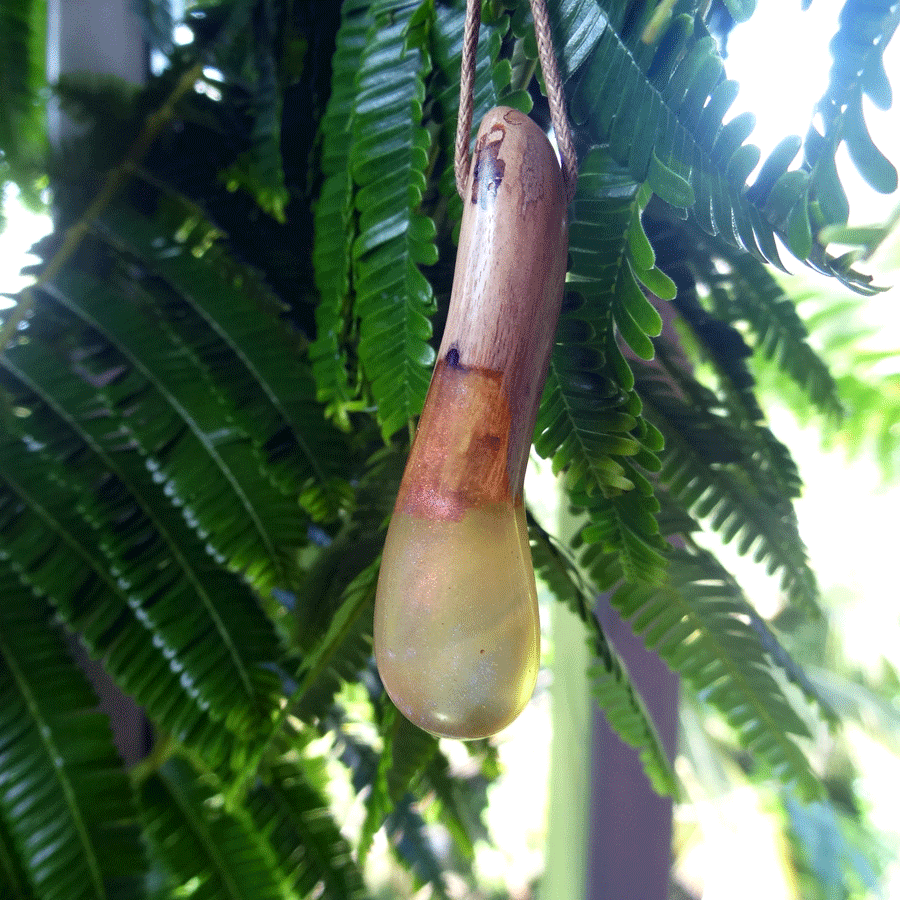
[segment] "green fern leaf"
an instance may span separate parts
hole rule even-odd
[[[139,800],[152,855],[170,876],[178,891],[188,890],[198,900],[293,900],[293,894],[275,852],[266,835],[258,831],[246,809],[226,810],[220,795],[202,781],[184,760],[172,757],[160,771],[150,776],[139,788]]]
[[[40,195],[40,183],[46,146],[46,90],[47,80],[45,59],[46,4],[40,0],[5,0],[0,6],[0,59],[4,60],[0,74],[0,185],[12,180],[19,188],[22,199],[27,205],[37,208],[43,205]],[[0,190],[0,229],[5,225],[3,213],[4,199]]]
[[[5,572],[0,575],[0,772],[0,826],[3,848],[16,854],[16,868],[24,875],[34,896],[55,900],[66,898],[138,900],[145,896],[143,880],[146,867],[133,795],[116,752],[107,721],[96,709],[98,702],[85,679],[65,652],[63,640],[53,627],[51,611]]]
[[[682,16],[675,17],[655,44],[642,40],[651,7],[609,3],[604,7],[609,18],[570,95],[570,110],[576,123],[585,128],[594,144],[606,144],[614,158],[639,182],[647,181],[661,199],[677,209],[690,210],[703,231],[720,237],[766,262],[781,266],[774,235],[776,230],[803,260],[856,288],[867,291],[869,279],[827,255],[823,246],[813,241],[811,220],[812,196],[803,191],[782,197],[769,196],[765,201],[747,189],[746,180],[758,157],[758,150],[744,143],[753,128],[752,116],[740,115],[723,125],[722,118],[737,94],[723,76],[723,68],[714,39],[701,27],[691,36]]]
[[[883,53],[900,22],[900,12],[891,0],[850,0],[843,6],[839,19],[839,28],[830,45],[833,60],[828,87],[816,108],[823,125],[822,133],[815,124],[811,126],[804,145],[805,167],[812,175],[812,196],[819,200],[819,208],[824,216],[819,225],[844,224],[847,218],[846,202],[834,169],[835,154],[841,141],[845,142],[854,165],[873,188],[886,194],[897,188],[897,171],[875,146],[870,137],[864,121],[862,100],[865,93],[882,110],[890,109],[892,101],[890,84],[884,72]]]
[[[655,726],[623,663],[607,640],[593,611],[596,600],[595,592],[587,586],[574,563],[543,529],[531,521],[530,526],[532,555],[536,572],[560,602],[566,603],[586,625],[587,639],[596,660],[590,671],[593,693],[609,724],[624,741],[637,749],[650,782],[659,794],[674,796],[678,794],[675,776]]]
[[[411,794],[407,794],[398,802],[386,820],[386,829],[391,840],[391,847],[401,864],[410,871],[417,889],[427,884],[435,897],[441,900],[452,900],[447,884],[447,865],[442,846],[431,836],[428,825],[419,811],[421,802]]]
[[[705,240],[694,232],[670,237],[666,244],[666,266],[678,284],[678,295],[674,304],[691,333],[687,344],[705,367],[710,366],[716,381],[716,392],[704,387],[686,371],[689,363],[681,346],[667,339],[657,343],[659,361],[675,391],[686,399],[688,405],[710,417],[703,452],[722,461],[740,462],[762,493],[771,495],[777,504],[800,495],[801,481],[796,465],[787,449],[768,428],[757,396],[756,383],[748,362],[753,350],[745,339],[744,330],[730,325],[718,311],[724,301],[728,276],[722,276],[717,256],[701,262],[703,251],[692,248],[694,243],[705,245]],[[717,315],[711,315],[701,303],[701,293],[705,303],[714,307]],[[723,443],[729,446],[725,456],[715,448]],[[731,254],[749,261],[753,258],[735,251]],[[754,267],[763,271],[763,265],[753,260]]]
[[[283,15],[271,4],[260,6],[249,3],[243,8],[232,5],[228,34],[222,34],[212,47],[212,61],[226,84],[240,87],[240,92],[235,92],[232,101],[235,111],[249,118],[249,149],[238,156],[234,163],[218,174],[229,191],[246,190],[264,211],[283,224],[285,220],[285,209],[290,198],[286,185],[282,154],[282,116],[285,80],[278,69],[278,60],[283,50],[279,36]]]
[[[424,51],[407,43],[407,28],[420,4],[406,0],[378,0],[372,10],[376,25],[370,30],[359,67],[350,164],[358,190],[356,200],[360,228],[353,246],[356,297],[354,310],[360,321],[358,353],[374,399],[385,438],[392,436],[422,410],[435,353],[427,342],[432,334],[430,319],[435,307],[432,289],[418,267],[437,262],[434,222],[419,210],[429,158],[430,138],[421,123],[428,60]]]
[[[0,895],[6,900],[35,900],[35,895],[29,887],[24,870],[13,843],[13,839],[0,817]]]
[[[719,288],[712,295],[717,314],[726,322],[743,322],[750,326],[754,347],[764,356],[775,363],[781,371],[795,382],[815,408],[836,420],[843,416],[844,410],[835,380],[823,359],[809,344],[809,331],[796,311],[794,303],[768,271],[752,258],[735,254],[728,261],[732,272],[709,282]]]
[[[669,385],[659,379],[644,376],[640,384],[646,412],[666,438],[660,479],[680,505],[702,519],[709,518],[711,527],[718,532],[726,543],[736,540],[739,553],[746,554],[752,550],[755,561],[765,562],[768,572],[781,572],[782,586],[791,601],[818,613],[818,592],[815,578],[808,564],[789,498],[765,483],[765,472],[751,462],[748,466],[741,436],[729,428],[729,423],[706,408],[678,400]]]
[[[292,891],[300,898],[315,893],[329,900],[359,900],[367,895],[362,875],[349,846],[331,815],[325,793],[328,781],[324,760],[304,758],[295,762],[282,761],[267,771],[265,779],[256,785],[247,798],[246,805],[257,832],[273,847],[281,869]]]
[[[110,669],[116,670],[117,637],[112,627],[124,618],[144,626],[137,631],[146,643],[145,653],[172,670],[197,705],[217,718],[252,721],[259,714],[255,707],[271,689],[271,679],[260,666],[278,657],[278,645],[270,626],[246,591],[229,576],[214,578],[207,574],[200,584],[182,580],[166,566],[169,548],[154,535],[151,525],[117,483],[101,477],[87,478],[85,461],[76,461],[77,471],[68,470],[46,454],[30,451],[22,444],[0,444],[0,477],[5,484],[4,505],[9,512],[0,539],[7,562],[29,582],[49,595],[74,625],[83,624],[92,644],[111,653]],[[173,610],[189,599],[198,606],[190,617],[173,617]],[[231,581],[233,588],[223,604],[223,591]],[[19,515],[12,513],[17,504],[25,504]],[[159,690],[149,684],[142,693]],[[57,548],[48,555],[46,543]],[[146,678],[146,673],[133,672],[135,677]],[[250,634],[258,640],[247,643]],[[31,541],[30,553],[23,549]]]
[[[406,794],[394,805],[384,821],[391,848],[401,861],[412,873],[418,886],[428,883],[441,900],[449,900],[445,878],[445,866],[440,852],[426,829],[426,825],[419,810],[421,804],[418,798],[412,794]],[[388,761],[370,745],[359,739],[348,729],[342,729],[337,736],[341,750],[341,758],[351,773],[354,786],[358,791],[375,785],[380,764],[388,765]]]
[[[291,464],[280,476],[287,490],[302,494],[317,491],[325,518],[333,518],[344,502],[344,492],[336,482],[339,462],[350,453],[343,436],[327,424],[315,399],[315,386],[310,372],[300,359],[300,347],[281,320],[281,304],[255,269],[237,262],[218,242],[219,234],[210,223],[192,218],[182,225],[175,240],[160,240],[160,225],[118,206],[104,215],[103,222],[109,229],[109,239],[137,257],[139,262],[161,278],[199,317],[191,332],[185,310],[174,307],[170,315],[209,368],[218,386],[229,391],[245,417],[249,409],[259,408],[259,414],[244,419],[261,449],[271,445],[280,429],[289,428],[293,441],[279,448],[280,466]],[[160,292],[159,306],[165,307],[174,303]],[[220,339],[224,347],[210,339],[210,332]]]
[[[439,748],[426,765],[422,774],[421,789],[426,797],[434,796],[433,810],[437,818],[449,831],[460,853],[467,862],[474,861],[476,840],[491,840],[483,819],[488,806],[488,791],[496,761],[490,753],[486,753],[476,744],[466,743],[472,765],[464,772],[453,772],[449,761]]]
[[[333,611],[328,626],[304,658],[298,678],[299,686],[294,700],[298,714],[306,720],[325,716],[343,683],[354,679],[370,660],[372,653],[372,620],[370,608],[374,601],[383,540],[380,535],[373,540],[365,541],[354,552],[342,541],[334,549],[340,555],[341,565],[328,587],[329,591],[338,588],[339,604]],[[313,596],[304,596],[304,603],[312,605],[317,598]]]
[[[549,5],[548,11],[555,50],[561,76],[564,82],[574,75],[588,56],[598,41],[607,23],[602,7],[594,0],[559,0],[559,2]]]
[[[65,621],[80,634],[93,656],[101,658],[124,692],[136,698],[161,727],[215,759],[223,755],[228,737],[213,727],[210,716],[226,722],[240,733],[262,724],[258,715],[272,689],[271,679],[262,667],[278,659],[281,647],[244,580],[217,566],[136,454],[115,452],[121,438],[108,432],[108,422],[90,412],[98,407],[89,389],[38,358],[39,342],[31,341],[27,360],[13,347],[2,360],[23,382],[43,393],[54,412],[36,406],[23,394],[18,401],[31,404],[26,443],[3,442],[2,461],[6,512],[0,534],[4,554],[24,582],[52,600]],[[189,601],[193,614],[187,619],[170,617],[170,605]]]
[[[613,594],[612,603],[650,647],[690,684],[703,700],[718,709],[734,729],[743,746],[785,783],[793,784],[805,799],[821,797],[822,787],[792,736],[809,737],[809,730],[783,694],[772,674],[769,660],[756,632],[745,620],[746,605],[730,580],[723,579],[717,565],[711,568],[703,556],[676,549],[670,559],[670,582],[659,587],[627,583]]]
[[[749,602],[744,599],[739,587],[731,576],[719,565],[722,575],[722,580],[733,585],[735,598],[743,602],[747,619],[773,664],[779,669],[784,676],[800,689],[807,699],[818,707],[818,711],[833,729],[837,727],[840,721],[837,711],[825,692],[818,687],[815,682],[805,670],[791,655],[769,625]],[[707,552],[704,562],[711,567],[715,567],[715,560]]]
[[[244,572],[262,589],[274,583],[291,584],[296,576],[295,550],[306,542],[306,521],[299,506],[267,472],[260,452],[253,446],[238,411],[212,381],[207,369],[187,349],[175,331],[158,314],[136,283],[121,283],[130,301],[110,285],[83,274],[60,273],[53,287],[44,289],[55,302],[110,343],[99,362],[119,371],[119,377],[104,387],[112,405],[108,412],[135,445],[182,505],[187,518],[235,570]],[[96,337],[85,337],[89,344],[96,342]]]
[[[316,338],[310,348],[310,356],[318,390],[318,398],[327,404],[328,412],[348,429],[347,413],[357,390],[351,384],[345,341],[351,328],[350,275],[352,243],[356,233],[353,212],[353,185],[350,173],[350,151],[352,119],[357,90],[356,75],[372,22],[369,0],[354,0],[344,3],[332,64],[332,91],[321,126],[323,138],[321,161],[323,184],[314,212],[314,234],[313,259],[315,278],[320,297],[316,310]]]
[[[664,548],[652,520],[657,507],[651,483],[636,467],[653,470],[660,464],[652,450],[630,366],[618,346],[617,331],[639,354],[654,355],[649,335],[659,333],[661,320],[636,281],[653,270],[652,249],[649,256],[639,217],[643,198],[637,185],[603,154],[595,151],[583,161],[570,227],[570,274],[558,334],[535,430],[535,448],[541,456],[553,458],[554,471],[567,470],[569,495],[594,518],[593,526],[585,531],[585,539],[609,541],[622,553],[628,577],[655,579],[662,573]]]
[[[360,854],[364,858],[371,846],[372,839],[387,817],[407,794],[414,792],[418,781],[424,770],[438,750],[438,739],[409,722],[396,708],[390,700],[385,698],[384,714],[380,723],[383,742],[376,775],[367,804],[367,813],[360,839]]]

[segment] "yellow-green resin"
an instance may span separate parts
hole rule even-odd
[[[539,622],[536,590],[523,507],[505,503],[494,503],[466,511],[459,520],[420,518],[408,512],[395,511],[386,540],[378,587],[374,634],[377,665],[387,691],[401,712],[417,726],[439,736],[473,739],[489,736],[511,723],[527,703],[533,691],[539,667]]]

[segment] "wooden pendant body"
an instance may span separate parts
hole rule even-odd
[[[544,385],[563,292],[567,253],[566,197],[555,152],[537,125],[516,110],[500,107],[490,111],[481,123],[470,170],[450,307],[437,362],[385,544],[375,609],[375,653],[383,683],[399,709],[415,724],[436,734],[464,738],[484,737],[505,727],[521,711],[532,693],[539,665],[539,627],[535,586],[524,516],[523,483],[539,401]]]

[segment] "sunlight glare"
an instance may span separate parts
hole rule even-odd
[[[0,311],[14,305],[14,301],[5,295],[14,294],[23,289],[33,281],[32,277],[21,273],[21,268],[37,262],[37,258],[29,253],[30,248],[41,238],[52,230],[50,218],[46,214],[35,213],[24,207],[19,200],[18,192],[13,186],[7,186],[3,207],[7,218],[6,228],[0,231]]]

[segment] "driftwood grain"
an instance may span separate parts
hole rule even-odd
[[[488,502],[521,502],[524,477],[539,402],[545,381],[563,293],[567,256],[566,192],[556,155],[546,136],[530,118],[509,107],[496,107],[484,118],[479,130],[469,174],[450,307],[436,366],[396,507],[422,516],[458,518],[466,509]]]

